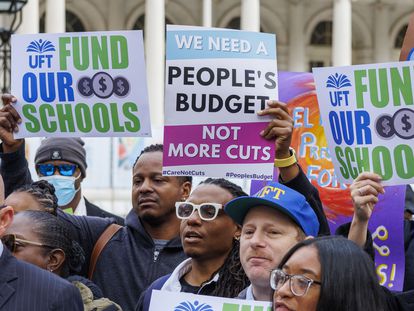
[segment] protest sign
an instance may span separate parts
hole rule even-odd
[[[266,108],[266,99],[278,99],[275,39],[275,35],[224,29],[178,26],[167,26],[165,113],[163,175],[183,175],[255,179],[271,179],[273,170],[274,142],[265,140],[258,135],[266,126],[270,119],[257,116],[257,111]]]
[[[414,182],[414,157],[412,143],[414,136],[414,111],[413,107],[414,100],[412,87],[414,62],[396,62],[379,64],[338,67],[314,68],[313,70],[321,117],[337,177],[341,182],[350,183],[363,171],[371,171],[381,175],[384,185],[393,185],[406,184]]]
[[[51,136],[68,137],[91,136],[151,136],[148,100],[143,47],[142,31],[125,31],[121,32],[92,32],[53,34],[12,35],[12,92],[18,99],[16,107],[23,121],[14,138]]]
[[[149,311],[176,311],[180,310],[209,311],[272,311],[272,306],[270,302],[234,299],[213,296],[197,295],[188,293],[153,290],[152,293]]]
[[[312,73],[303,73],[279,72],[280,100],[287,103],[292,112],[294,123],[294,128],[291,145],[296,151],[298,162],[312,184],[318,189],[325,213],[333,234],[340,224],[351,222],[353,213],[353,204],[347,184],[339,182],[333,168],[333,164],[328,145],[320,119],[318,103]],[[403,237],[403,216],[405,192],[405,186],[386,187],[386,193],[379,196],[379,202],[375,208],[369,224],[369,229],[372,234],[375,252],[375,261],[380,284],[394,290],[402,290],[403,284],[405,263]],[[251,194],[255,193],[264,186],[264,181],[252,181]]]

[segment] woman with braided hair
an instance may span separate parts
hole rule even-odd
[[[177,291],[231,298],[236,297],[238,293],[248,285],[248,280],[242,268],[239,257],[239,245],[240,227],[223,211],[223,206],[234,198],[247,195],[240,187],[225,179],[215,179],[209,178],[195,188],[186,202],[176,202],[176,216],[181,219],[180,233],[184,251],[189,258],[184,261],[170,274],[156,280],[141,296],[135,310],[148,310],[152,289],[158,289],[169,291]]]
[[[10,194],[5,200],[5,204],[13,207],[15,213],[17,213],[26,210],[36,210],[45,211],[50,213],[56,216],[56,211],[58,207],[57,198],[55,194],[55,187],[44,180],[40,180],[23,186],[24,187],[19,188]]]
[[[12,224],[2,239],[3,245],[9,248],[15,257],[56,274],[66,279],[77,287],[81,293],[85,310],[98,310],[113,311],[122,310],[118,305],[103,297],[102,291],[97,285],[85,278],[78,275],[85,260],[85,255],[83,249],[72,237],[72,229],[68,223],[57,218],[58,200],[55,194],[54,186],[43,179],[24,186],[16,190],[6,198],[5,204],[12,206],[16,214]]]
[[[26,210],[18,213],[15,217],[11,226],[7,229],[6,234],[2,238],[3,245],[7,247],[13,254],[17,258],[35,265],[58,275],[73,283],[80,290],[84,303],[85,310],[93,310],[97,303],[109,307],[107,308],[98,310],[122,310],[119,306],[109,300],[104,298],[100,288],[90,281],[82,277],[76,275],[80,270],[85,258],[83,250],[77,242],[72,239],[72,231],[69,224],[61,220],[50,212],[34,210]]]

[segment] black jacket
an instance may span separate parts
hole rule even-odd
[[[3,153],[3,147],[0,143],[0,157],[1,161],[0,168],[0,173],[3,177],[5,189],[5,197],[6,197],[15,190],[23,186],[32,182],[32,180],[27,161],[25,157],[25,144],[23,143],[17,151],[13,153]],[[104,218],[114,218],[116,223],[124,226],[124,220],[123,218],[108,212],[91,203],[85,198],[86,211],[88,216],[92,216]]]
[[[87,216],[91,216],[103,218],[114,218],[116,223],[120,225],[124,225],[125,220],[121,217],[113,214],[102,209],[90,202],[84,197],[85,201]]]
[[[71,284],[62,278],[49,272],[22,261],[17,260],[5,247],[0,257],[0,286],[1,290],[0,301],[0,310],[9,311],[31,310],[36,311],[62,310],[79,311],[84,310],[82,300],[79,291]]]

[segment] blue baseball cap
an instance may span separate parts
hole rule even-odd
[[[287,216],[295,222],[303,231],[307,235],[317,236],[320,225],[316,214],[303,195],[292,189],[276,182],[270,182],[254,195],[235,198],[227,203],[224,208],[225,212],[237,223],[242,226],[245,216],[251,208],[259,206],[266,206],[274,208]]]

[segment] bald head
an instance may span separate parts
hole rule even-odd
[[[5,198],[4,191],[4,184],[2,176],[0,174],[0,202],[3,203]]]

